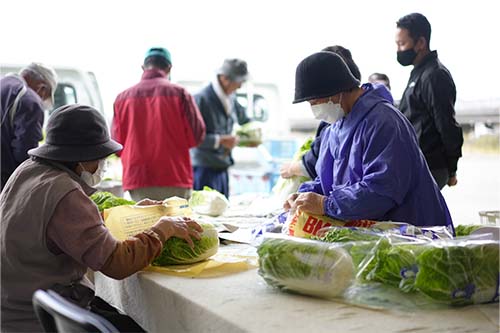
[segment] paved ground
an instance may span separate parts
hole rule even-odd
[[[486,154],[467,152],[467,150],[459,161],[458,168],[458,184],[454,187],[445,187],[442,192],[446,200],[455,224],[463,224],[480,223],[480,218],[478,212],[486,210],[500,210],[500,155],[496,154]]]

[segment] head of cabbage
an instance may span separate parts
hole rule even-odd
[[[289,238],[268,238],[263,241],[258,250],[259,260],[259,273],[269,285],[285,290],[289,290],[303,294],[321,297],[334,297],[339,296],[350,286],[354,279],[354,266],[351,256],[343,248],[320,242],[307,240],[296,240]]]
[[[200,240],[193,239],[194,244],[194,248],[191,248],[185,240],[175,237],[173,237],[167,240],[160,255],[151,263],[156,266],[161,266],[181,264],[190,264],[202,261],[212,256],[217,253],[219,246],[219,240],[217,231],[212,224],[201,224],[203,230]]]
[[[229,202],[225,196],[219,192],[205,185],[202,191],[193,191],[192,195],[189,201],[190,207],[197,213],[203,215],[207,215],[215,217],[223,214],[229,205]]]

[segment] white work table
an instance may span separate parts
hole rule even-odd
[[[99,273],[95,275],[96,290],[97,294],[119,308],[123,309],[149,332],[313,332],[382,332],[386,333],[393,332],[407,333],[422,332],[449,333],[472,332],[482,333],[499,332],[499,303],[450,309],[426,311],[421,310],[409,312],[367,309],[338,302],[286,293],[270,288],[257,273],[257,268],[243,272],[214,278],[185,278],[150,272],[141,272],[121,281],[110,279]]]

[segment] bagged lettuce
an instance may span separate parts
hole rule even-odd
[[[476,230],[480,229],[483,226],[481,225],[458,225],[456,226],[455,227],[455,233],[457,237],[463,236],[467,236],[469,235]]]
[[[194,248],[192,249],[185,240],[175,237],[168,239],[164,246],[160,255],[151,263],[156,266],[162,266],[180,264],[190,264],[202,261],[216,254],[219,247],[219,242],[218,233],[212,224],[201,224],[203,230],[200,240],[193,239],[194,244]]]
[[[417,290],[437,302],[453,305],[463,305],[493,302],[498,302],[499,276],[499,243],[491,241],[476,241],[463,244],[458,243],[442,244],[429,247],[417,257],[418,272],[416,276],[415,285]]]
[[[340,296],[350,286],[354,279],[354,268],[351,256],[343,248],[325,243],[283,236],[281,237],[266,238],[258,248],[259,262],[259,273],[269,285],[284,290],[288,290],[307,295],[322,297],[333,297]]]
[[[190,206],[197,214],[207,215],[215,217],[223,214],[228,207],[229,206],[229,202],[225,196],[219,192],[205,185],[202,191],[193,191],[192,195],[189,201]]]
[[[96,192],[90,196],[90,197],[98,207],[99,211],[102,212],[106,209],[118,206],[127,205],[133,205],[137,202],[118,197],[113,194],[109,192]]]

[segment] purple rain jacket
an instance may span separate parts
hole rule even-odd
[[[316,170],[318,176],[315,180],[301,184],[298,192],[313,192],[327,196],[325,203],[325,215],[342,220],[366,219],[386,221],[404,222],[418,226],[447,226],[454,227],[445,201],[430,172],[419,147],[414,129],[405,116],[373,89],[371,83],[361,86],[365,91],[355,103],[350,113],[321,132],[321,145]]]

